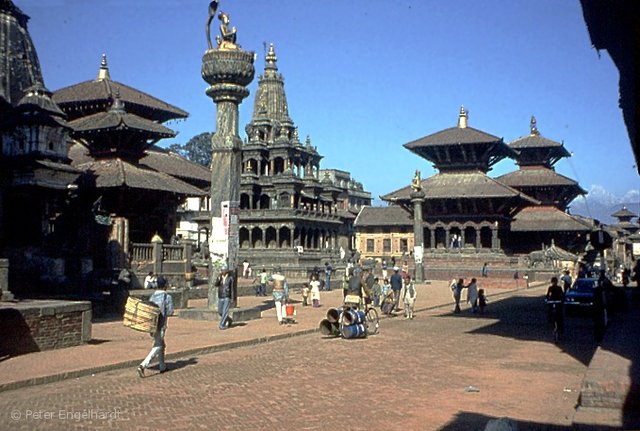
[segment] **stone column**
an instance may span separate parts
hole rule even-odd
[[[436,248],[436,237],[435,235],[436,231],[436,227],[432,227],[430,230],[430,246],[431,250],[435,250]]]
[[[5,301],[10,301],[14,300],[14,296],[9,289],[9,260],[4,258],[0,260],[0,300]]]
[[[424,246],[424,231],[422,207],[425,197],[424,191],[420,190],[411,192],[410,197],[413,204],[414,212],[414,247],[415,269],[415,280],[418,284],[424,281],[424,266],[423,262]]]
[[[217,289],[214,285],[222,266],[226,265],[233,274],[236,281],[238,273],[239,223],[238,217],[240,194],[240,178],[242,170],[242,162],[241,151],[242,141],[238,133],[239,112],[238,107],[242,100],[249,95],[247,87],[254,78],[254,53],[245,51],[233,42],[224,40],[217,49],[211,48],[205,52],[202,62],[202,77],[209,85],[205,92],[216,103],[216,130],[212,138],[211,223],[213,240],[210,248],[211,254],[208,305],[214,311],[217,307]],[[232,308],[237,306],[237,286],[234,287]],[[228,205],[223,212],[222,207],[223,202]]]
[[[491,246],[493,251],[495,252],[498,248],[499,247],[498,242],[498,230],[497,226],[491,228],[492,234],[492,242],[491,240],[492,245]]]

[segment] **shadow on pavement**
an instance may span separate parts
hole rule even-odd
[[[196,358],[195,357],[191,357],[191,358],[183,360],[179,360],[174,362],[167,362],[167,367],[168,371],[172,371],[186,367],[191,365],[195,365],[198,363]]]
[[[554,342],[551,323],[547,319],[547,310],[542,297],[514,296],[498,300],[489,304],[484,314],[472,314],[468,309],[459,314],[449,313],[443,316],[472,319],[491,319],[492,323],[469,332],[472,333],[487,334],[527,341]],[[566,316],[564,332],[558,344],[564,351],[585,365],[589,364],[597,347],[593,333],[593,323],[590,318],[577,316]]]
[[[599,345],[604,352],[611,352],[630,361],[629,371],[631,385],[622,408],[623,429],[640,429],[640,341],[640,292],[633,296],[628,292],[630,299],[628,309],[609,314],[609,322],[602,342],[598,344],[595,339],[593,318],[588,314],[582,313],[565,316],[565,328],[559,344],[563,351],[588,366],[593,358]],[[490,303],[484,315],[472,314],[468,309],[459,314],[449,313],[441,316],[471,319],[492,319],[492,323],[469,332],[472,333],[487,334],[527,341],[553,342],[551,325],[547,320],[546,309],[542,297],[514,296]],[[601,430],[615,429],[599,426],[590,427],[580,424],[579,430]],[[543,424],[531,424],[530,428],[524,424],[520,429],[566,429],[564,428],[537,428]],[[452,424],[452,428],[442,429],[465,429],[462,425]],[[607,372],[602,376],[606,380]]]
[[[448,424],[438,429],[438,431],[457,431],[480,430],[484,429],[488,421],[496,418],[476,413],[463,411],[457,414],[455,418]],[[566,426],[536,422],[516,420],[514,420],[517,424],[518,431],[576,431],[575,427],[571,425]],[[581,425],[579,431],[612,431],[619,428],[598,426],[594,427]]]

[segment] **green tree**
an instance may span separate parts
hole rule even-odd
[[[204,132],[191,138],[186,144],[182,145],[174,143],[168,147],[169,150],[175,152],[189,160],[207,167],[209,167],[211,163],[211,138],[213,134],[209,132]]]
[[[187,158],[192,161],[200,164],[204,166],[209,167],[211,163],[211,139],[213,134],[210,132],[205,132],[191,138],[185,145],[184,148]]]

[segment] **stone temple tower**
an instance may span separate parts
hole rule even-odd
[[[216,121],[216,130],[212,138],[212,177],[210,198],[212,226],[210,249],[213,267],[212,277],[217,277],[220,267],[227,266],[232,272],[237,269],[239,208],[240,192],[240,178],[242,167],[242,159],[241,152],[242,142],[239,136],[239,103],[250,94],[247,87],[254,78],[254,53],[245,51],[236,43],[236,27],[229,28],[229,16],[221,11],[218,15],[220,22],[220,33],[215,39],[218,47],[214,47],[210,37],[210,25],[216,15],[218,1],[211,1],[209,8],[209,17],[206,28],[208,48],[203,57],[201,74],[203,78],[209,85],[205,93],[214,100],[217,108]],[[211,288],[210,292],[209,305],[217,301]]]

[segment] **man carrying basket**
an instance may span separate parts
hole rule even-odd
[[[164,359],[166,345],[164,341],[164,337],[166,332],[168,316],[173,315],[174,307],[172,297],[166,291],[167,280],[160,275],[157,280],[157,290],[151,296],[149,300],[153,304],[157,305],[160,310],[160,315],[158,319],[157,331],[153,334],[154,342],[152,348],[147,356],[137,368],[138,374],[141,378],[145,376],[144,370],[149,367],[151,361],[157,356],[159,361],[159,369],[160,373],[164,373],[167,369]]]

